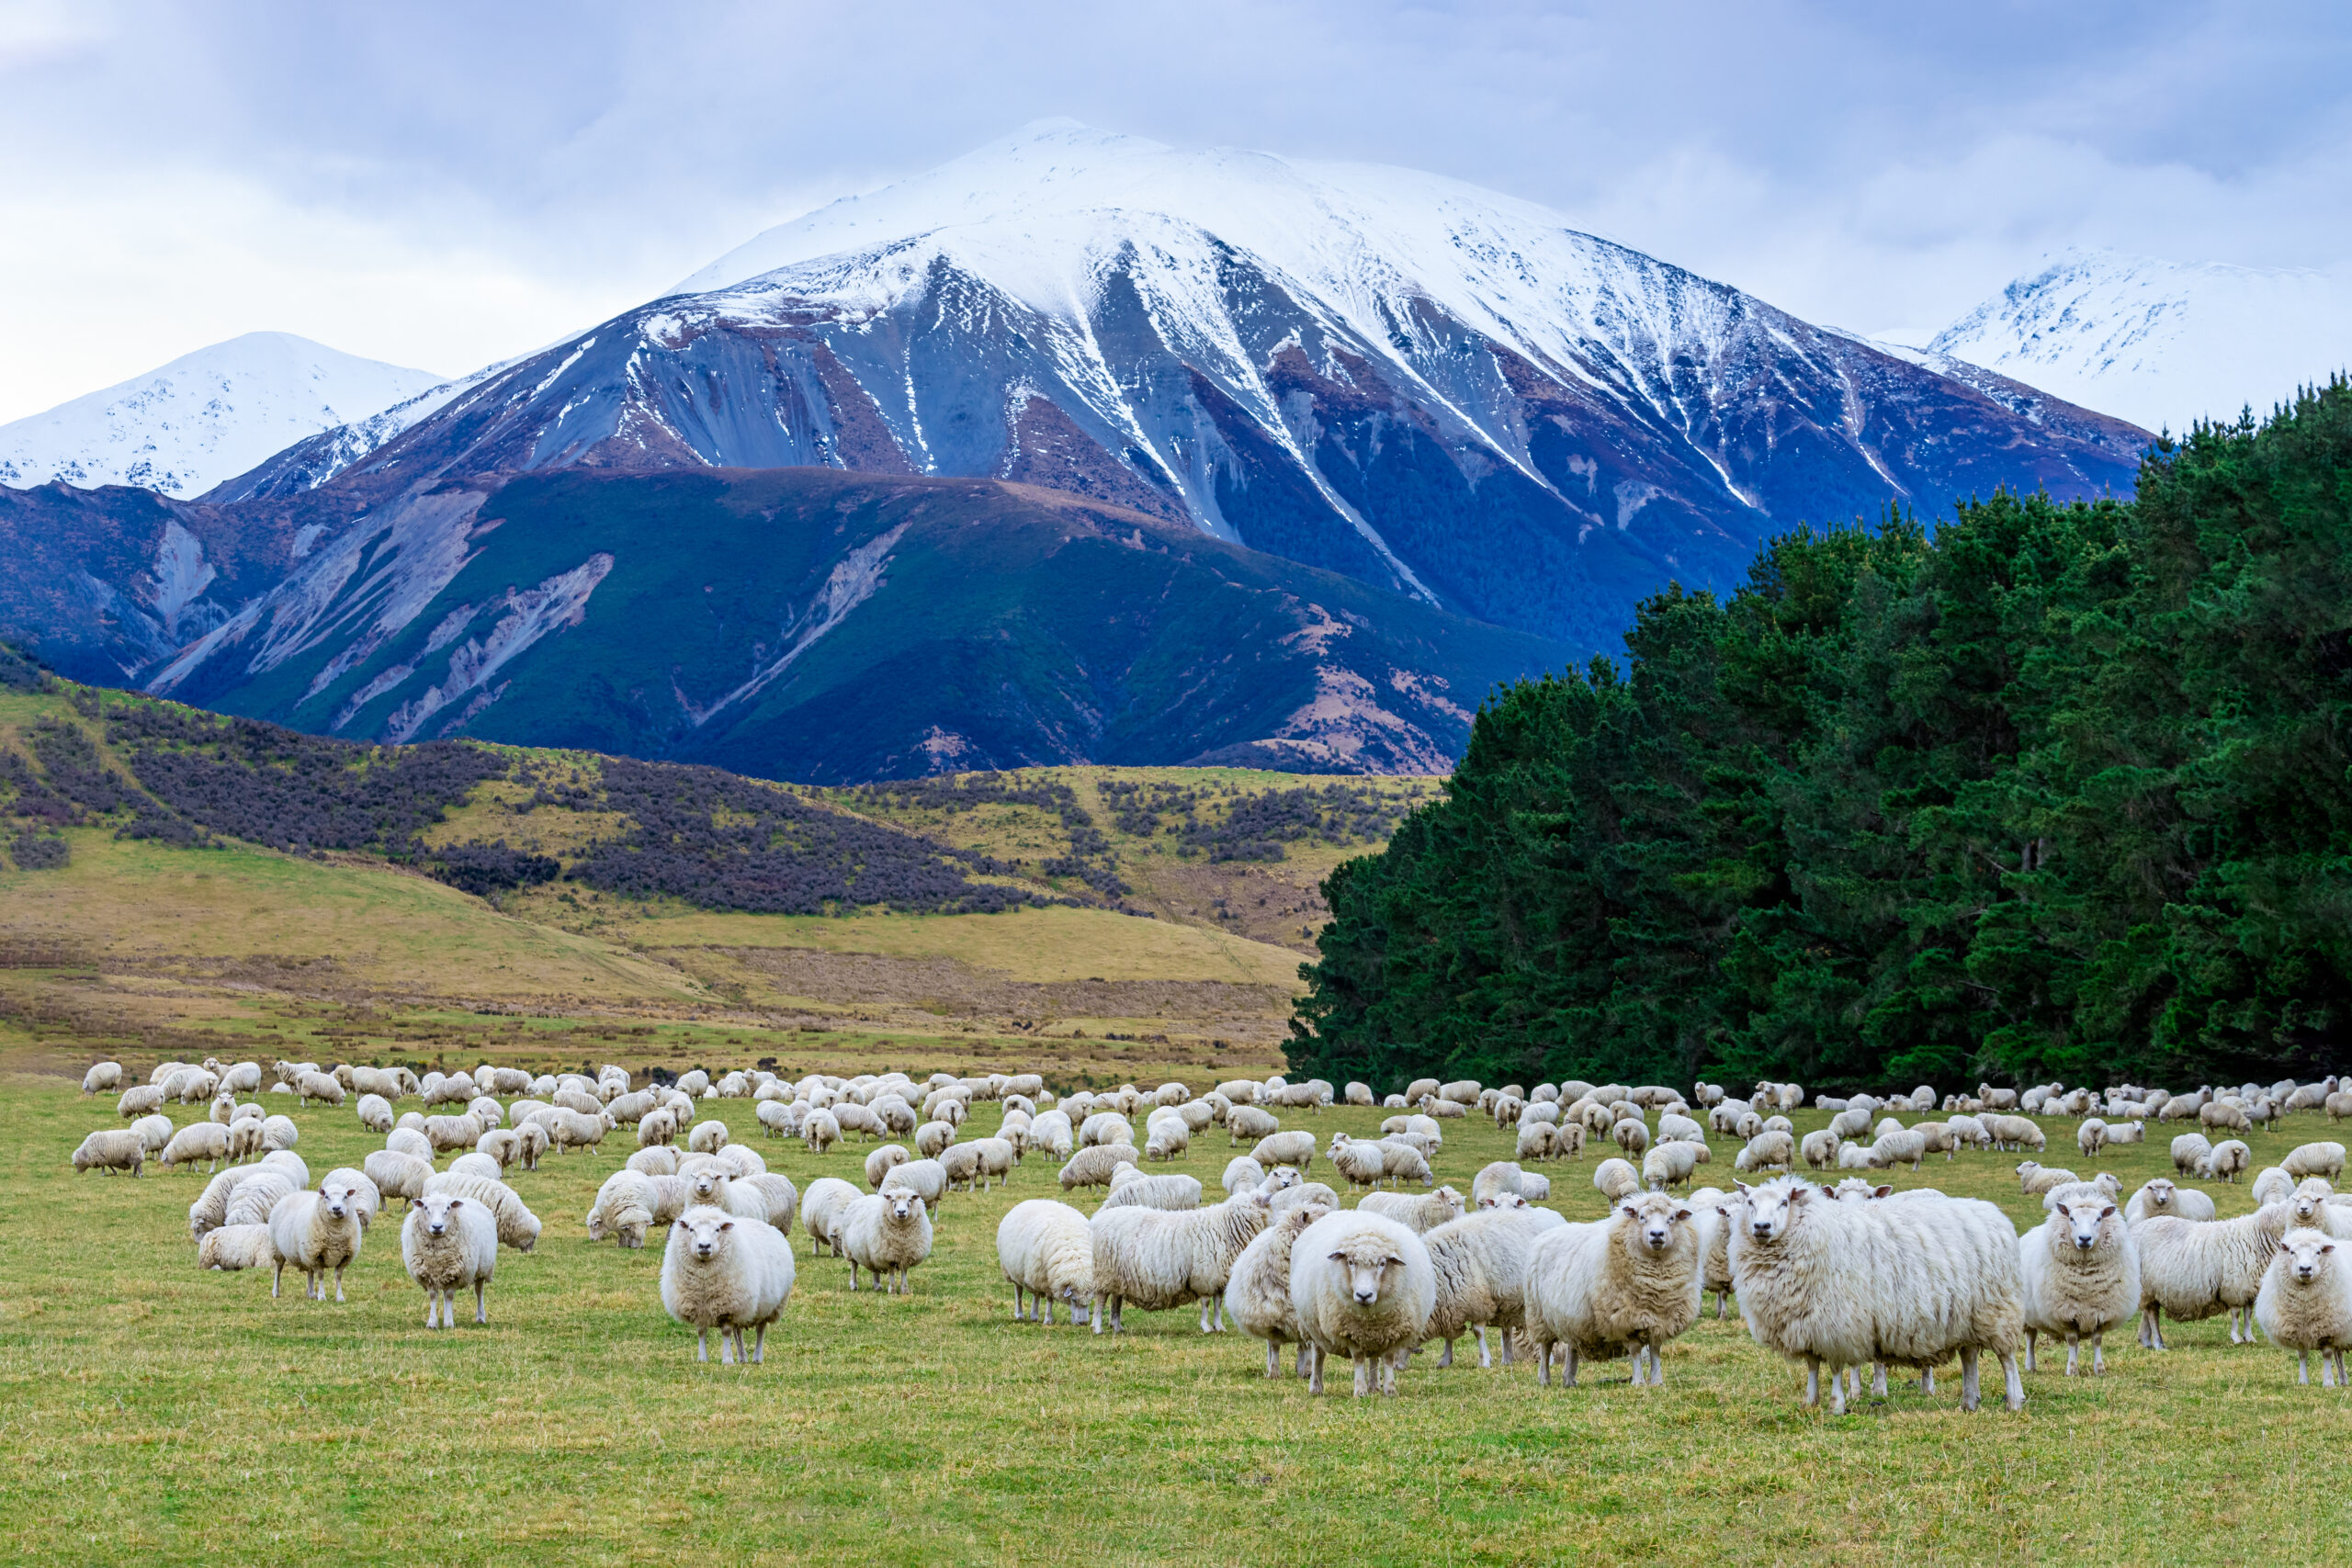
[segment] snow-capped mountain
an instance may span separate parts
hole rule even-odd
[[[831,466],[872,471],[1012,479],[1111,501],[1490,621],[1597,648],[1612,645],[1631,604],[1669,580],[1726,588],[1743,577],[1762,537],[1802,521],[1844,522],[1900,501],[1939,513],[1956,497],[2010,484],[2077,496],[2129,487],[2145,433],[1980,373],[1966,380],[1791,317],[1748,295],[1571,229],[1545,209],[1421,173],[1222,150],[1193,153],[1056,121],[875,194],[839,202],[762,235],[651,302],[494,376],[348,470],[349,483],[413,485],[427,477],[584,465],[607,468]]]
[[[274,453],[257,466],[237,472],[208,489],[202,499],[216,503],[299,493],[320,486],[464,393],[510,367],[511,359],[436,384],[363,419],[328,428]]]
[[[2182,263],[2103,252],[2068,251],[2008,286],[1933,337],[1929,349],[1980,365],[2074,402],[2116,414],[2145,428],[2182,431],[2197,419],[2233,420],[2249,405],[2260,415],[2295,390],[2352,367],[2352,277],[2313,271]]]
[[[133,485],[177,497],[194,495],[316,434],[354,423],[426,391],[442,379],[429,373],[351,355],[294,334],[252,333],[190,353],[153,371],[0,427],[0,483],[26,487],[59,479],[79,486]]]

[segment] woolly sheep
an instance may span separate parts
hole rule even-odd
[[[2230,1098],[2219,1098],[2201,1106],[2199,1111],[2199,1124],[2209,1131],[2226,1130],[2244,1133],[2252,1131],[2252,1122],[2245,1107],[2236,1100]]]
[[[270,1266],[274,1260],[269,1227],[264,1223],[208,1230],[198,1245],[197,1265],[199,1269],[236,1271]]]
[[[1735,1169],[1742,1171],[1758,1171],[1776,1168],[1785,1170],[1792,1164],[1795,1151],[1794,1140],[1786,1132],[1761,1132],[1747,1142],[1735,1160]]]
[[[160,1086],[143,1085],[133,1087],[124,1091],[118,1101],[118,1115],[125,1121],[157,1111],[165,1100]]]
[[[2250,1166],[2251,1153],[2247,1145],[2238,1139],[2228,1139],[2215,1145],[2211,1153],[2199,1163],[2199,1174],[2212,1179],[2233,1183]]]
[[[1633,1384],[1663,1385],[1661,1347],[1697,1322],[1702,1300],[1704,1241],[1692,1208],[1663,1193],[1643,1193],[1615,1204],[1608,1218],[1582,1224],[1562,1225],[1536,1241],[1528,1259],[1524,1288],[1525,1334],[1538,1359],[1538,1383],[1549,1384],[1553,1347],[1565,1351],[1564,1386],[1575,1387],[1579,1359],[1633,1356]]]
[[[869,1189],[878,1190],[886,1175],[895,1167],[908,1162],[911,1156],[904,1146],[897,1144],[888,1144],[878,1146],[867,1155],[864,1163],[864,1173]]]
[[[763,1362],[765,1329],[785,1310],[795,1281],[795,1265],[788,1240],[771,1226],[704,1205],[687,1209],[671,1227],[660,1278],[662,1303],[674,1321],[697,1328],[697,1361],[707,1361],[707,1334],[716,1327],[721,1335],[721,1364]],[[741,1337],[748,1326],[756,1336],[747,1355]]]
[[[1266,1170],[1256,1160],[1247,1156],[1238,1156],[1229,1160],[1220,1179],[1220,1184],[1228,1194],[1249,1187],[1255,1187],[1265,1178]]]
[[[273,1150],[264,1156],[257,1165],[258,1169],[275,1169],[283,1172],[298,1190],[311,1185],[307,1166],[300,1156],[288,1150]]]
[[[2250,1184],[2249,1195],[2256,1209],[2273,1202],[2286,1201],[2294,1193],[2296,1180],[2281,1168],[2272,1167],[2257,1172]]]
[[[1730,1237],[1729,1257],[1741,1307],[1757,1344],[1808,1365],[1806,1404],[1817,1404],[1821,1366],[1828,1364],[1832,1414],[1844,1413],[1842,1369],[1871,1362],[1931,1369],[1957,1352],[1962,1367],[1962,1407],[1976,1408],[1978,1357],[1989,1348],[2002,1360],[2008,1408],[2022,1409],[2024,1395],[2015,1353],[2024,1332],[2019,1258],[2015,1226],[1991,1203],[1920,1192],[1903,1201],[1844,1204],[1792,1175],[1742,1190],[1746,1214]]]
[[[384,1198],[400,1197],[413,1203],[424,1195],[424,1183],[435,1174],[434,1167],[427,1161],[400,1151],[387,1149],[370,1152],[363,1160],[362,1170]]]
[[[447,1168],[449,1173],[470,1176],[488,1180],[503,1180],[503,1168],[495,1158],[485,1155],[477,1150],[463,1154],[452,1160]]]
[[[1237,1104],[1228,1114],[1226,1122],[1229,1136],[1229,1146],[1237,1146],[1243,1139],[1257,1140],[1276,1134],[1280,1128],[1279,1121],[1271,1113],[1254,1105]]]
[[[2343,1144],[2335,1142],[2315,1142],[2301,1145],[2289,1152],[2280,1162],[2280,1167],[2289,1175],[2299,1179],[2314,1176],[2335,1179],[2343,1174],[2346,1150]]]
[[[407,1272],[427,1295],[426,1328],[455,1327],[455,1296],[470,1285],[476,1297],[476,1323],[487,1324],[485,1291],[494,1275],[498,1240],[496,1221],[487,1208],[455,1193],[430,1193],[412,1206],[401,1227],[401,1254]]]
[[[2077,1140],[2079,1149],[2086,1157],[2096,1159],[2107,1143],[2107,1123],[2102,1118],[2093,1117],[2083,1122],[2078,1128]]]
[[[2228,1220],[2199,1222],[2173,1215],[2153,1215],[2133,1227],[2141,1263],[2142,1305],[2139,1342],[2145,1348],[2165,1350],[2161,1325],[2165,1312],[2182,1321],[2197,1321],[2227,1311],[2231,1343],[2251,1342],[2252,1317],[2248,1316],[2271,1256],[2292,1222],[2292,1206],[2281,1202]],[[2241,1340],[2240,1319],[2244,1318],[2247,1335]]]
[[[1315,1134],[1303,1131],[1275,1132],[1261,1139],[1251,1151],[1251,1156],[1264,1166],[1287,1165],[1295,1166],[1304,1170],[1311,1168],[1316,1153]]]
[[[1036,1321],[1051,1325],[1055,1301],[1067,1303],[1069,1323],[1075,1327],[1093,1299],[1092,1243],[1087,1217],[1068,1204],[1035,1198],[1017,1204],[1001,1220],[996,1236],[1001,1269],[1016,1292],[1015,1321],[1029,1321],[1034,1309]]]
[[[1630,1163],[1623,1159],[1611,1158],[1603,1161],[1596,1168],[1592,1180],[1594,1187],[1613,1203],[1634,1195],[1643,1190],[1639,1174]]]
[[[2346,1387],[2345,1351],[2352,1343],[2352,1272],[2333,1239],[2322,1230],[2300,1227],[2286,1231],[2266,1271],[2254,1305],[2255,1319],[2276,1345],[2298,1354],[2298,1383],[2308,1384],[2309,1358],[2315,1349],[2321,1356],[2323,1387]]]
[[[834,1178],[820,1178],[811,1182],[802,1200],[800,1219],[811,1240],[812,1257],[821,1248],[829,1249],[833,1256],[842,1256],[839,1227],[849,1208],[863,1196],[848,1181]]]
[[[532,1251],[543,1226],[514,1191],[500,1181],[446,1170],[427,1179],[424,1193],[451,1193],[480,1201],[494,1217],[500,1244],[523,1252]]]
[[[729,1140],[729,1132],[725,1123],[715,1119],[697,1122],[690,1131],[688,1137],[688,1147],[692,1152],[710,1153],[725,1147]]]
[[[1492,1193],[1503,1192],[1519,1193],[1524,1173],[1516,1162],[1496,1161],[1481,1168],[1473,1180],[1471,1197],[1473,1203],[1480,1202]]]
[[[2141,1291],[2138,1250],[2130,1226],[2110,1198],[2102,1193],[2097,1196],[2059,1197],[2045,1222],[2019,1237],[2021,1302],[2027,1343],[2026,1371],[2037,1371],[2037,1337],[2041,1333],[2064,1336],[2067,1347],[2065,1376],[2076,1375],[2080,1338],[2087,1337],[2092,1344],[2091,1375],[2104,1375],[2103,1333],[2137,1315]]]
[[[876,1287],[895,1293],[910,1292],[909,1269],[930,1258],[933,1246],[933,1227],[924,1201],[919,1194],[899,1188],[857,1200],[843,1218],[839,1229],[841,1250],[850,1262],[853,1292],[858,1289],[861,1266],[874,1276]]]
[[[935,1214],[949,1186],[949,1172],[939,1160],[914,1160],[896,1167],[886,1174],[879,1191],[901,1190],[915,1192]]]
[[[1293,1311],[1289,1285],[1293,1250],[1297,1236],[1333,1210],[1319,1202],[1308,1202],[1285,1211],[1248,1244],[1235,1260],[1224,1294],[1227,1311],[1239,1331],[1267,1341],[1267,1377],[1281,1376],[1280,1348],[1285,1341],[1300,1345],[1300,1371],[1304,1374],[1308,1353]]]
[[[1696,1167],[1708,1152],[1705,1145],[1681,1142],[1656,1145],[1644,1156],[1641,1169],[1644,1184],[1658,1190],[1690,1184]]]
[[[1211,1206],[1174,1212],[1136,1207],[1105,1208],[1090,1220],[1095,1281],[1093,1331],[1124,1333],[1123,1308],[1130,1303],[1146,1311],[1168,1310],[1198,1301],[1204,1334],[1220,1327],[1221,1298],[1234,1260],[1272,1217],[1272,1201],[1265,1191],[1251,1189]]]
[[[1361,1211],[1379,1214],[1398,1223],[1418,1235],[1462,1217],[1467,1209],[1463,1195],[1451,1186],[1444,1186],[1426,1194],[1396,1192],[1374,1193],[1364,1198],[1358,1206]]]
[[[82,1092],[85,1096],[116,1090],[121,1085],[122,1070],[120,1064],[111,1061],[102,1061],[95,1064],[86,1070],[82,1086]]]
[[[2019,1162],[2016,1168],[2024,1196],[2040,1197],[2059,1186],[2075,1182],[2080,1179],[2073,1171],[2060,1168],[2045,1168],[2031,1160]]]
[[[1199,1208],[1203,1190],[1200,1180],[1188,1175],[1143,1176],[1134,1166],[1121,1168],[1100,1208],[1145,1207],[1172,1212]],[[1130,1170],[1138,1172],[1131,1178],[1125,1176]]]
[[[1513,1157],[1519,1161],[1541,1160],[1553,1157],[1559,1148],[1559,1129],[1552,1123],[1538,1121],[1521,1122],[1517,1129]]]
[[[137,1118],[130,1123],[128,1130],[137,1134],[145,1152],[151,1156],[157,1154],[166,1145],[177,1129],[168,1115],[158,1112]]]
[[[329,1105],[341,1105],[345,1100],[345,1091],[342,1084],[330,1074],[310,1072],[302,1075],[294,1087],[298,1095],[306,1101],[314,1100]]]
[[[1837,1162],[1843,1142],[1837,1134],[1823,1129],[1806,1134],[1800,1142],[1800,1152],[1810,1168],[1818,1170],[1832,1168]]]
[[[2042,1151],[2048,1146],[2046,1135],[2037,1123],[2025,1116],[1988,1114],[1978,1119],[1979,1123],[1990,1137],[1995,1147],[2000,1149]]]
[[[198,1160],[208,1161],[208,1174],[229,1156],[228,1128],[219,1123],[205,1122],[190,1123],[178,1129],[158,1157],[166,1168],[175,1165],[191,1165]]]
[[[821,1155],[842,1141],[842,1129],[833,1111],[829,1110],[814,1110],[803,1121],[801,1126],[802,1137],[809,1152]]]
[[[1360,1210],[1329,1214],[1306,1228],[1293,1245],[1290,1287],[1294,1313],[1300,1333],[1311,1348],[1310,1393],[1322,1393],[1325,1363],[1334,1354],[1352,1360],[1358,1398],[1374,1391],[1394,1395],[1397,1356],[1423,1339],[1435,1301],[1435,1273],[1420,1237],[1394,1221]]]
[[[141,1174],[147,1155],[143,1138],[135,1128],[96,1130],[87,1134],[72,1155],[72,1167],[77,1173],[90,1168],[109,1172],[128,1169],[135,1179]],[[215,1126],[214,1131],[225,1134],[225,1130]]]
[[[2177,1171],[2182,1174],[2193,1173],[2210,1156],[2213,1145],[2200,1134],[2180,1134],[2173,1139],[2170,1145],[2171,1158]]]
[[[2197,1222],[2210,1221],[2215,1217],[2216,1210],[2213,1201],[2209,1195],[2193,1189],[2180,1189],[2169,1179],[2157,1178],[2146,1183],[2133,1194],[2124,1211],[2127,1222],[2136,1224],[2143,1219],[2157,1214],[2168,1214]]]
[[[334,1271],[336,1302],[345,1301],[341,1282],[344,1269],[358,1258],[363,1238],[356,1191],[346,1186],[322,1180],[320,1190],[291,1192],[273,1206],[266,1220],[273,1257],[272,1298],[279,1296],[284,1269],[290,1264],[304,1272],[306,1299],[323,1301],[325,1272]]]
[[[1524,1287],[1533,1245],[1545,1233],[1567,1223],[1554,1212],[1532,1209],[1515,1193],[1497,1193],[1476,1213],[1420,1234],[1430,1258],[1436,1290],[1426,1337],[1443,1341],[1439,1367],[1453,1365],[1453,1342],[1465,1329],[1476,1333],[1481,1368],[1494,1365],[1485,1332],[1489,1326],[1501,1330],[1501,1359],[1506,1366],[1512,1360],[1512,1337],[1524,1326]]]
[[[369,1093],[361,1096],[356,1105],[356,1119],[363,1128],[380,1134],[391,1132],[395,1123],[395,1115],[389,1101],[379,1095]]]

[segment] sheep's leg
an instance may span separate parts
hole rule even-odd
[[[2014,1411],[2023,1410],[2025,1404],[2025,1395],[2022,1382],[2013,1352],[2002,1352],[2001,1357],[2005,1384],[2005,1402],[2007,1409]]]
[[[1932,1366],[1923,1370],[1923,1393],[1932,1396],[1935,1393],[1935,1370]]]
[[[485,1286],[483,1282],[478,1280],[475,1283],[477,1304],[477,1325],[487,1325]]]
[[[1652,1387],[1662,1388],[1664,1384],[1662,1356],[1659,1347],[1655,1343],[1648,1346],[1650,1367],[1650,1383]]]
[[[1501,1365],[1507,1368],[1514,1364],[1513,1332],[1508,1329],[1499,1331],[1498,1337],[1499,1342],[1499,1358]]]
[[[1442,1341],[1442,1349],[1437,1366],[1442,1369],[1452,1367],[1453,1353],[1453,1340],[1449,1338]]]
[[[1806,1360],[1806,1385],[1804,1402],[1808,1408],[1818,1404],[1820,1394],[1820,1362],[1817,1357],[1807,1356]]]
[[[2038,1329],[2029,1326],[2026,1330],[2027,1348],[2025,1370],[2029,1371],[2038,1371]]]
[[[2309,1354],[2307,1350],[2298,1350],[2298,1385],[2309,1385],[2308,1369],[2308,1359]]]
[[[1882,1361],[1874,1362],[1871,1393],[1874,1398],[1883,1401],[1888,1398],[1888,1387],[1885,1363]]]
[[[859,1268],[855,1261],[852,1260],[850,1264],[850,1271],[853,1293],[860,1290],[859,1278]],[[877,1288],[879,1283],[877,1277]]]
[[[1093,1333],[1099,1336],[1105,1331],[1104,1296],[1098,1292],[1093,1299],[1090,1314]]]
[[[1226,1332],[1230,1330],[1231,1325],[1227,1319],[1225,1292],[1221,1290],[1215,1298],[1215,1303],[1212,1317],[1213,1325],[1217,1332]]]
[[[1861,1377],[1860,1366],[1858,1364],[1846,1369],[1847,1397],[1859,1402],[1861,1396]]]
[[[1309,1393],[1314,1395],[1320,1395],[1324,1391],[1324,1371],[1325,1353],[1320,1347],[1311,1347],[1311,1355],[1309,1359]]]
[[[430,1331],[437,1326],[438,1303],[435,1288],[428,1286],[425,1290],[427,1303],[427,1313],[424,1326]]]
[[[2093,1348],[2091,1372],[2093,1376],[2104,1376],[2103,1344],[2103,1328],[2092,1332],[2091,1340]]]
[[[1485,1325],[1476,1325],[1475,1330],[1479,1350],[1479,1365],[1483,1368],[1492,1368],[1493,1362],[1487,1337]],[[1450,1360],[1451,1341],[1448,1346]]]
[[[698,1362],[707,1362],[708,1359],[707,1347],[707,1326],[699,1326],[697,1333],[697,1354],[696,1359]]]
[[[1979,1352],[1972,1347],[1962,1349],[1962,1406],[1964,1411],[1974,1411],[1980,1406],[1979,1381]]]
[[[1833,1365],[1831,1369],[1829,1382],[1830,1414],[1834,1416],[1841,1416],[1846,1413],[1845,1382],[1844,1370]]]
[[[1565,1388],[1576,1387],[1578,1356],[1576,1345],[1571,1342],[1561,1346],[1564,1360],[1561,1386]]]
[[[339,1263],[334,1267],[334,1299],[339,1303],[345,1303],[345,1298],[342,1284],[343,1272],[345,1265]],[[322,1294],[323,1297],[323,1281],[322,1281]]]
[[[1208,1298],[1204,1297],[1199,1303],[1199,1331],[1204,1334],[1212,1333],[1210,1316],[1210,1303]]]
[[[2067,1336],[2067,1355],[2064,1375],[2070,1378],[2077,1375],[2079,1336],[2077,1332],[2070,1331]]]
[[[731,1326],[722,1324],[719,1327],[721,1344],[720,1365],[732,1365],[735,1359]]]
[[[1014,1286],[1015,1297],[1015,1322],[1027,1321],[1028,1314],[1024,1300],[1024,1293],[1023,1286],[1016,1282]]]
[[[1266,1354],[1266,1378],[1271,1379],[1280,1379],[1280,1342],[1278,1338],[1270,1337],[1267,1342]]]
[[[1549,1341],[1537,1339],[1534,1344],[1537,1356],[1537,1373],[1539,1386],[1547,1386],[1551,1383],[1552,1356],[1552,1347]]]
[[[1314,1353],[1312,1346],[1302,1341],[1297,1348],[1295,1375],[1304,1378],[1308,1375],[1310,1363]]]
[[[1353,1357],[1353,1395],[1360,1399],[1366,1396],[1370,1390],[1369,1382],[1372,1372],[1371,1363],[1363,1356]]]

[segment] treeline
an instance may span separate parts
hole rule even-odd
[[[1344,863],[1325,885],[1332,910],[1289,1053],[1297,1070],[1385,1084],[1425,1073],[1503,1079],[1794,1079],[1820,1089],[1993,1080],[2168,1083],[2314,1075],[2352,1058],[2352,391],[2341,379],[2262,423],[2201,428],[2149,454],[2132,502],[2067,505],[2006,495],[1963,508],[1931,536],[1909,518],[1776,540],[1730,601],[1671,590],[1641,606],[1623,660],[1507,689],[1486,705],[1445,797],[1408,818],[1385,853]]]

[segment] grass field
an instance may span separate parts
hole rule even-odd
[[[1668,1349],[1664,1390],[1629,1388],[1623,1362],[1592,1369],[1578,1390],[1538,1389],[1530,1371],[1413,1363],[1396,1400],[1310,1399],[1298,1381],[1265,1382],[1257,1341],[1197,1333],[1193,1311],[1130,1314],[1125,1339],[1014,1324],[992,1248],[996,1219],[1020,1198],[1060,1195],[1051,1161],[1033,1156],[999,1192],[949,1197],[909,1299],[849,1292],[844,1263],[812,1259],[797,1235],[797,1286],[760,1368],[706,1366],[658,1304],[659,1237],[641,1253],[587,1244],[579,1220],[629,1139],[512,1178],[547,1229],[533,1254],[501,1252],[489,1325],[432,1336],[398,1258],[397,1210],[378,1223],[337,1305],[269,1297],[266,1274],[198,1273],[185,1223],[202,1175],[74,1176],[66,1160],[84,1131],[115,1122],[111,1096],[90,1100],[53,1075],[0,1077],[0,1550],[18,1562],[645,1562],[1307,1563],[1800,1561],[2211,1562],[2342,1561],[2338,1461],[2352,1435],[2352,1401],[2294,1382],[2283,1352],[2228,1346],[2222,1319],[2180,1326],[2162,1357],[2111,1336],[2105,1380],[2030,1375],[2026,1413],[1958,1411],[1956,1376],[1836,1420],[1799,1405],[1801,1376],[1712,1317]],[[1894,1179],[1996,1200],[2022,1225],[2039,1218],[2010,1173],[2014,1156],[1975,1154]],[[865,1144],[820,1156],[760,1137],[748,1101],[716,1101],[716,1112],[801,1187],[820,1174],[859,1179]],[[345,1108],[295,1111],[314,1176],[379,1145]],[[1450,1122],[1437,1173],[1458,1185],[1507,1150],[1505,1135],[1476,1119]],[[1598,1215],[1589,1158],[1546,1167],[1570,1218]],[[2251,1141],[2260,1164],[2327,1131],[2306,1114]],[[2132,1185],[2169,1167],[2161,1139],[2104,1160]],[[1213,1189],[1230,1151],[1213,1128],[1178,1166]],[[1379,1111],[1286,1115],[1318,1134],[1374,1131]],[[2250,1206],[2243,1186],[2213,1189],[2224,1216]],[[968,1135],[998,1120],[979,1106]]]

